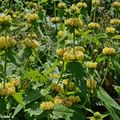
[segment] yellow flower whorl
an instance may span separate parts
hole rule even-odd
[[[116,50],[113,48],[105,47],[105,49],[104,47],[102,51],[103,55],[112,55],[116,54]]]

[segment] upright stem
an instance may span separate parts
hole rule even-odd
[[[107,59],[107,64],[106,62],[107,65],[105,71],[104,77],[101,83],[102,86],[103,84],[106,79],[108,71],[109,63],[109,56]]]
[[[56,18],[56,1],[54,1],[54,15]]]
[[[95,5],[94,16],[93,20],[95,23],[96,19],[96,7]]]
[[[49,116],[49,112],[47,115],[47,120],[50,120]]]
[[[54,15],[56,18],[56,1],[54,1]],[[57,24],[55,24],[56,35],[57,37],[57,31],[58,33],[57,28]],[[56,36],[55,39],[56,40],[57,40]]]
[[[63,64],[62,63],[62,68],[59,80],[58,79],[57,85],[58,85],[62,78],[64,71],[64,60],[62,60]]]
[[[74,28],[73,35],[73,53],[75,53],[75,30]]]
[[[4,62],[3,75],[3,81],[4,79],[3,84],[3,88],[5,88],[6,76],[6,71],[7,59],[7,50],[5,50]]]

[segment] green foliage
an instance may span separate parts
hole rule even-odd
[[[107,109],[110,113],[111,117],[112,115],[113,120],[115,119],[118,120],[120,119],[119,115],[120,117],[120,106],[112,99],[102,87],[99,87],[99,89],[97,93],[99,99],[103,102]],[[109,105],[109,103],[110,103],[110,104]]]
[[[99,0],[95,1],[91,0],[27,0],[0,0],[0,73],[0,119],[6,115],[10,116],[10,119],[17,120],[23,119],[28,120],[84,120],[88,119],[92,120],[95,119],[95,113],[101,114],[100,119],[119,120],[120,118],[120,107],[119,103],[120,91],[120,84],[119,80],[120,76],[120,34],[120,5],[112,0]]]

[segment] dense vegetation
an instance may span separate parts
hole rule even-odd
[[[120,2],[112,0],[63,0],[0,0],[0,67],[0,119],[3,120],[7,119],[14,120],[67,120],[120,120],[120,34]]]

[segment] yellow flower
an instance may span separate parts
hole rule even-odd
[[[85,52],[85,49],[83,47],[79,46],[75,46],[75,51],[78,51]]]
[[[37,8],[38,6],[36,3],[30,2],[27,4],[32,8]]]
[[[94,114],[94,118],[97,120],[102,118],[101,114],[99,112],[95,112]]]
[[[80,13],[80,9],[74,4],[71,5],[73,6],[70,6],[69,10],[71,14],[79,14]]]
[[[53,109],[54,105],[51,101],[46,101],[48,102],[43,102],[40,104],[40,108],[43,110],[49,110]]]
[[[86,8],[87,6],[87,4],[83,2],[78,2],[77,5],[78,8]]]
[[[51,85],[51,89],[56,92],[61,93],[65,90],[61,87],[62,86],[55,84],[57,83],[52,83]]]
[[[110,22],[110,24],[115,25],[120,24],[120,20],[118,19],[111,19]]]
[[[116,29],[112,27],[107,27],[106,30],[107,33],[115,33]]]
[[[84,58],[84,53],[80,51],[77,51],[75,52],[76,58],[74,59],[79,60],[83,60]]]
[[[25,19],[28,20],[26,21],[30,23],[34,21],[38,20],[39,17],[38,14],[34,13],[28,13],[25,15]]]
[[[52,23],[55,24],[60,22],[60,19],[57,17],[52,17],[51,20]]]
[[[68,79],[65,79],[61,82],[65,85],[67,85],[69,81]]]
[[[15,46],[16,45],[16,41],[12,38],[8,36],[5,37],[1,36],[0,39],[0,49],[7,49]]]
[[[6,25],[4,24],[9,24],[12,20],[11,16],[9,15],[1,15],[0,18],[0,22],[1,26],[2,24]]]
[[[80,36],[81,34],[81,30],[79,29],[75,29],[75,36]]]
[[[40,43],[38,41],[29,39],[30,38],[25,38],[22,42],[26,47],[35,48],[40,46]]]
[[[50,78],[60,78],[60,75],[55,73],[51,74],[50,73]]]
[[[79,96],[75,96],[75,102],[78,103],[81,101],[80,97]]]
[[[54,104],[62,104],[63,103],[63,99],[58,96],[56,96],[54,100]]]
[[[62,2],[63,3],[58,3],[58,8],[61,9],[65,9],[66,7],[66,3]]]
[[[63,105],[67,106],[65,107],[70,107],[73,103],[67,98],[63,100]]]
[[[97,23],[92,22],[88,24],[88,28],[91,29],[96,29],[100,28],[100,25]]]
[[[69,96],[68,99],[74,104],[75,103],[79,103],[81,100],[79,96]]]
[[[62,48],[60,48],[56,50],[57,57],[58,56],[63,56],[64,52],[64,49]]]
[[[7,46],[5,37],[1,36],[0,39],[0,49],[2,49],[6,47]]]
[[[32,46],[30,47],[35,48],[40,46],[40,43],[38,41],[34,40],[32,40]]]
[[[116,54],[116,50],[113,48],[105,47],[102,51],[103,55],[112,55]]]
[[[92,5],[99,5],[100,4],[100,0],[92,0]]]
[[[118,1],[112,3],[113,8],[114,7],[118,7],[119,9],[120,5],[120,2],[116,2]]]
[[[83,23],[80,18],[70,18],[64,21],[66,23],[64,24],[70,27],[78,28],[84,25],[83,24]]]
[[[96,80],[92,80],[88,79],[87,81],[87,85],[88,89],[92,89],[91,90],[96,88],[97,82]]]
[[[69,96],[68,98],[73,104],[76,103],[75,97],[73,96]]]
[[[63,37],[65,32],[63,31],[58,31],[58,35],[59,37]]]
[[[95,68],[93,69],[97,68],[97,63],[95,62],[87,62],[86,65],[86,67],[91,68]]]
[[[9,82],[7,83],[5,83],[5,87],[6,88],[3,87],[4,85],[3,83],[0,83],[0,95],[11,95],[15,93],[16,91],[15,92],[15,87],[13,83]]]
[[[9,87],[11,88],[7,88],[7,93],[5,94],[10,95],[11,95],[15,93],[15,87]]]
[[[83,60],[84,58],[84,52],[83,54],[82,49],[80,50],[75,50],[74,52],[73,48],[69,50],[68,50],[65,52],[64,52],[63,56],[64,60],[71,60],[69,61],[78,60]],[[77,48],[76,47],[76,49],[77,49]]]
[[[67,86],[69,90],[74,90],[75,86],[75,83],[71,81],[69,82],[68,82]]]

